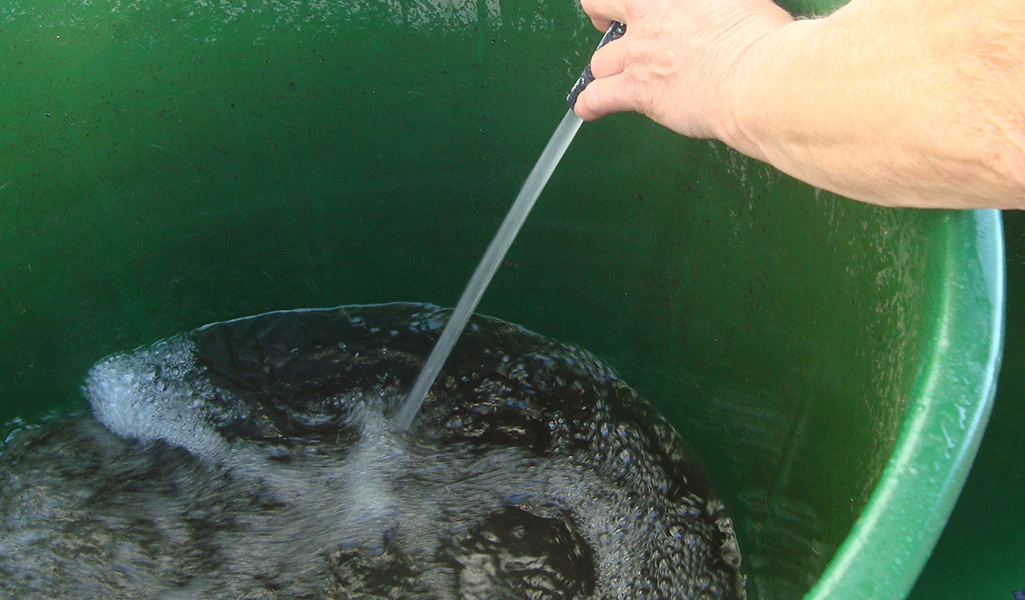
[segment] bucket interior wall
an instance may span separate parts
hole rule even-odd
[[[214,321],[279,309],[396,301],[453,304],[565,108],[564,97],[599,37],[572,2],[275,2],[69,2],[10,0],[0,10],[0,103],[6,114],[0,134],[0,423],[84,406],[78,388],[88,367],[100,358]],[[950,214],[872,209],[814,190],[711,142],[684,140],[635,115],[618,115],[582,128],[479,309],[597,353],[664,414],[706,464],[735,518],[754,599],[796,598],[811,588],[854,525],[893,451],[930,343],[945,250],[962,221]]]

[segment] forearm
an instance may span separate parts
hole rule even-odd
[[[1025,208],[1025,2],[1014,0],[856,0],[827,18],[790,23],[757,40],[739,59],[727,85],[727,101],[732,108],[716,135],[736,148],[812,184],[860,200],[885,205],[967,208],[982,206]]]

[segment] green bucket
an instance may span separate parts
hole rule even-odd
[[[279,309],[400,301],[453,304],[565,108],[564,97],[600,36],[570,0],[556,2],[321,0],[6,0],[0,8],[0,274],[0,423],[84,407],[78,387],[89,366],[100,358],[214,321]],[[959,493],[988,415],[1001,348],[1003,301],[1002,229],[997,212],[900,211],[873,208],[820,192],[714,143],[682,139],[635,115],[617,115],[582,128],[480,306],[479,310],[595,352],[662,411],[704,462],[734,516],[753,599],[901,599],[915,581]]]

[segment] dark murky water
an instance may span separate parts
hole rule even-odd
[[[18,433],[0,458],[0,598],[472,599],[668,598],[735,599],[744,597],[739,553],[729,518],[670,427],[593,355],[494,319],[474,317],[409,432],[392,427],[392,418],[449,313],[426,305],[394,304],[276,313],[212,325],[135,352],[109,357],[91,369],[85,388],[93,413]]]

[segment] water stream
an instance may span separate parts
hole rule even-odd
[[[494,275],[534,205],[582,123],[573,110],[577,97],[594,79],[589,62],[568,94],[569,109],[556,129],[523,186],[514,203],[466,287],[440,337],[421,369],[393,424],[400,430],[409,429],[431,386],[437,377]],[[626,27],[623,23],[613,21],[597,46],[596,50],[610,42],[625,35]]]
[[[525,182],[511,208],[476,269],[452,313],[432,351],[424,363],[393,424],[400,430],[408,430],[434,381],[437,377],[489,284],[537,200],[582,123],[571,108],[561,121]]]

